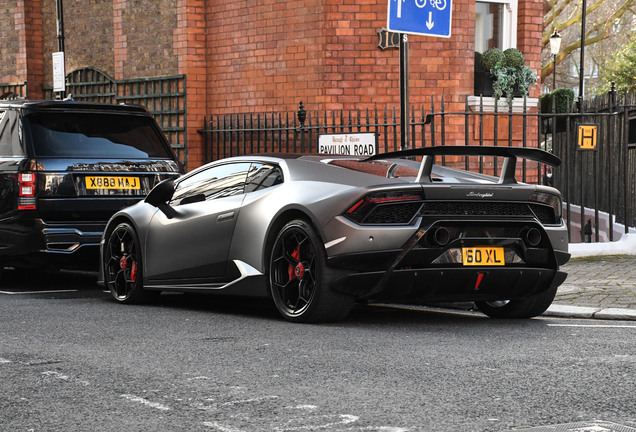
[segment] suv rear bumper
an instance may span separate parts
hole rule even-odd
[[[44,247],[42,251],[47,253],[66,254],[71,254],[83,247],[98,247],[100,243],[101,239],[106,223],[73,223],[69,225],[62,223],[49,224],[42,222],[42,232],[44,240]]]
[[[4,266],[25,267],[33,267],[49,263],[67,268],[98,269],[99,245],[107,222],[80,222],[76,221],[48,223],[40,219],[26,219],[24,220],[16,220],[11,223],[0,223],[0,261]]]

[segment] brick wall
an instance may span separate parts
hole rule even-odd
[[[399,53],[397,49],[379,50],[377,31],[386,26],[387,3],[381,0],[327,0],[323,2],[264,0],[254,7],[252,2],[217,3],[209,7],[208,22],[214,23],[215,32],[208,32],[208,78],[209,82],[208,105],[210,114],[294,111],[301,99],[309,111],[361,109],[389,106],[399,107]],[[438,102],[443,94],[448,109],[463,110],[466,95],[472,93],[474,54],[474,0],[455,0],[453,8],[452,39],[409,36],[409,71],[410,101],[414,105],[423,104],[429,109],[432,97]],[[450,123],[447,130],[449,140],[463,139],[463,127]]]
[[[269,112],[275,110],[293,110],[301,99],[323,100],[325,96],[325,65],[326,59],[325,12],[322,2],[298,1],[262,0],[258,2],[241,0],[230,2],[208,2],[208,19],[210,30],[207,34],[208,55],[209,109],[214,113],[231,112]]]
[[[18,74],[17,67],[18,69],[17,61],[20,49],[19,45],[20,43],[19,34],[16,30],[15,19],[0,19],[0,57],[2,60],[0,63],[0,82],[14,82],[23,80]],[[14,12],[18,11],[18,0],[4,0],[0,6],[0,16],[14,18]]]
[[[519,2],[517,34],[517,48],[523,52],[527,65],[540,75],[541,63],[541,42],[543,27],[543,11],[539,2],[533,0],[531,1],[523,1]],[[538,84],[530,88],[530,97],[538,97],[540,93],[540,86],[541,82],[539,80]]]
[[[191,168],[203,162],[202,139],[196,132],[207,114],[289,112],[296,110],[301,99],[309,111],[399,107],[399,52],[394,49],[382,51],[378,47],[377,31],[386,26],[387,0],[272,0],[223,2],[210,0],[64,0],[67,72],[87,66],[96,67],[118,79],[181,74],[187,75],[188,119],[188,152]],[[409,79],[411,104],[430,110],[432,101],[437,106],[444,97],[446,111],[463,111],[466,96],[473,93],[475,0],[455,0],[453,4],[452,37],[447,39],[409,35]],[[55,24],[55,0],[5,0],[0,8],[6,18],[0,18],[0,49],[5,60],[0,67],[2,81],[29,80],[29,89],[52,84],[51,52],[57,51]],[[539,0],[520,0],[518,20],[518,45],[535,71],[540,67],[541,9]],[[446,141],[463,143],[464,132],[462,124],[448,121]],[[531,96],[539,96],[539,85],[531,87]]]
[[[206,162],[205,152],[202,137],[197,131],[204,127],[205,117],[210,114],[208,103],[209,98],[207,93],[208,81],[207,71],[209,66],[207,58],[206,34],[214,32],[208,30],[206,23],[206,13],[205,0],[177,0],[177,25],[173,32],[173,54],[177,60],[179,66],[178,73],[186,75],[187,97],[188,110],[187,117],[188,168],[192,169]]]
[[[214,112],[265,112],[295,109],[301,99],[309,109],[347,109],[399,103],[399,54],[397,50],[382,51],[378,47],[377,31],[386,25],[386,2],[379,0],[328,0],[324,2],[266,0],[253,7],[253,2],[241,1],[209,5],[208,22],[213,23],[214,30],[208,33],[208,68],[210,108]],[[445,94],[452,98],[472,92],[474,53],[474,0],[458,0],[454,2],[452,39],[445,39],[416,36],[410,37],[410,94],[412,103],[425,102],[426,96]]]
[[[114,75],[113,44],[113,26],[112,3],[96,0],[63,0],[64,9],[65,67],[67,74],[77,69],[92,66],[110,75]],[[52,86],[52,53],[58,51],[58,44],[56,26],[56,0],[42,0],[44,51],[44,78],[46,85]]]
[[[177,60],[173,53],[173,34],[177,21],[177,8],[174,0],[155,0],[151,2],[138,0],[115,0],[111,2],[96,0],[64,0],[65,50],[66,69],[67,73],[80,68],[91,66],[101,70],[117,79],[134,78],[177,74],[178,68]],[[56,23],[56,2],[52,0],[42,1],[42,7],[44,38],[44,64],[45,82],[52,83],[51,53],[57,50]]]
[[[177,60],[173,51],[173,33],[177,25],[177,7],[174,0],[155,0],[151,2],[139,0],[114,0],[115,5],[122,4],[121,13],[121,35],[124,41],[123,45],[116,48],[126,50],[126,56],[116,74],[117,79],[133,78],[177,74],[178,68]]]

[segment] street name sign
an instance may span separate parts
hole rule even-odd
[[[333,154],[357,156],[371,156],[376,154],[376,133],[352,133],[350,134],[325,134],[319,135],[318,153],[323,154]]]
[[[452,4],[452,0],[388,0],[387,29],[394,32],[447,38],[451,36]]]

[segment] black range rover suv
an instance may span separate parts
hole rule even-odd
[[[99,264],[99,245],[106,222],[115,212],[144,198],[154,185],[164,179],[181,175],[182,168],[157,124],[144,108],[135,106],[82,103],[70,100],[60,101],[13,101],[0,101],[0,273],[4,267],[25,268],[44,268],[97,269]]]

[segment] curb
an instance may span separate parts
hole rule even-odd
[[[570,318],[594,319],[611,320],[632,320],[636,321],[636,310],[617,308],[600,308],[552,304],[543,314],[542,316],[546,316]]]

